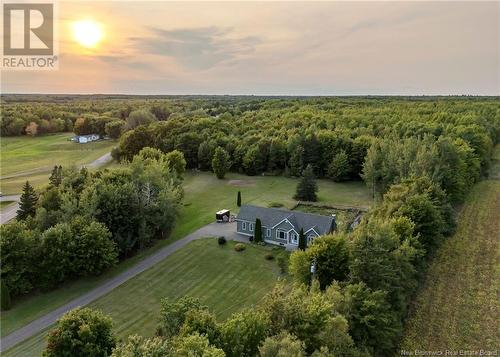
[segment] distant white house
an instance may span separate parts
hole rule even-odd
[[[95,141],[100,139],[100,136],[97,134],[91,134],[87,135],[78,135],[71,138],[71,140],[77,143],[86,143]]]

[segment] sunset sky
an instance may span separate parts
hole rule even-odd
[[[59,71],[2,71],[2,93],[113,93],[136,94],[238,94],[279,95],[450,94],[500,95],[499,33],[500,2],[238,2],[59,2]],[[83,20],[89,20],[101,25],[102,37],[95,47],[87,48],[75,40],[74,23]]]

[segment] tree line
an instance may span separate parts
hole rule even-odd
[[[127,167],[90,173],[85,168],[81,169],[55,167],[50,177],[50,184],[37,193],[28,182],[24,186],[16,222],[0,226],[0,235],[2,292],[14,298],[37,289],[48,290],[68,280],[83,276],[99,275],[121,260],[150,245],[156,240],[166,238],[174,226],[179,205],[183,198],[182,181],[185,165],[182,153],[175,151],[165,154],[153,149],[146,148],[139,153]]]
[[[2,111],[0,118],[1,136],[19,136],[23,135],[34,136],[59,132],[73,132],[78,135],[92,134],[107,135],[113,138],[118,138],[122,133],[148,121],[165,121],[172,115],[181,115],[198,111],[202,108],[210,115],[217,115],[221,112],[229,111],[233,113],[259,108],[244,100],[238,100],[231,104],[221,105],[218,100],[212,100],[207,97],[202,98],[169,96],[165,97],[119,96],[93,96],[15,95],[5,95],[1,97]]]
[[[401,141],[401,146],[408,147],[411,140],[434,141],[441,138],[452,143],[438,142],[442,159],[456,159],[451,156],[469,155],[466,150],[473,152],[481,161],[481,172],[485,172],[489,151],[499,135],[499,124],[498,103],[489,99],[479,100],[461,98],[436,100],[368,99],[315,98],[311,99],[270,99],[263,101],[258,109],[234,115],[229,112],[211,116],[208,109],[173,115],[163,121],[149,121],[123,133],[118,148],[112,153],[117,160],[129,160],[144,146],[157,148],[164,152],[175,150],[183,151],[188,168],[215,171],[212,162],[216,151],[224,150],[228,170],[249,175],[268,174],[299,176],[308,165],[312,166],[315,175],[337,181],[362,179],[365,159],[370,148],[383,143],[395,152],[387,138]],[[387,184],[372,177],[374,185],[383,185],[379,191],[387,189]]]

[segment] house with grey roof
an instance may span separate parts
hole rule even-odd
[[[336,223],[335,216],[327,216],[273,208],[268,208],[249,205],[242,205],[240,211],[236,217],[237,227],[237,233],[250,237],[254,236],[255,223],[257,218],[261,220],[262,226],[262,234],[264,241],[268,243],[287,247],[289,249],[294,249],[298,247],[299,233],[302,228],[309,245],[316,237],[330,233],[336,229]]]

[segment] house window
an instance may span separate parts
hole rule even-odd
[[[307,237],[308,243],[312,243],[312,242],[316,236],[313,234],[309,234]]]
[[[279,239],[286,239],[286,232],[281,230],[278,230],[276,233],[276,237]]]
[[[247,223],[246,222],[242,222],[242,230],[246,230],[247,228]]]
[[[271,237],[271,229],[267,228],[266,232],[266,236],[269,237]]]
[[[253,232],[254,228],[254,223],[250,223],[249,226],[249,231],[252,232]]]

